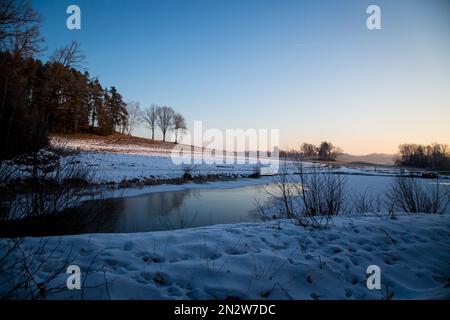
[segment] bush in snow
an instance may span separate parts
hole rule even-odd
[[[429,180],[425,180],[412,176],[401,173],[394,180],[390,188],[387,192],[386,196],[388,200],[388,206],[390,211],[398,210],[398,211],[414,213],[443,213],[448,205],[450,200],[450,194],[447,186],[439,184],[438,180],[434,183],[429,183]]]
[[[295,186],[300,196],[301,202],[300,208],[302,217],[311,219],[316,224],[321,224],[324,217],[327,225],[332,216],[340,214],[344,208],[344,203],[347,185],[346,177],[342,175],[333,173],[329,168],[325,172],[314,166],[306,173],[302,160],[297,160],[296,165],[300,179],[300,184]]]
[[[185,180],[192,180],[193,178],[193,171],[198,170],[198,166],[193,164],[183,164],[182,166],[183,174],[182,178]]]
[[[364,192],[358,193],[353,194],[350,199],[351,203],[351,211],[355,213],[381,213],[383,205],[383,201],[379,196],[375,196],[373,193],[366,189]]]
[[[306,171],[302,161],[298,160],[294,164],[298,171],[299,181],[295,179],[293,175],[288,172],[286,161],[282,165],[278,175],[274,177],[275,191],[266,190],[275,199],[278,205],[278,214],[276,217],[282,218],[295,219],[300,225],[309,225],[318,226],[327,225],[333,216],[337,215],[343,211],[344,202],[347,182],[344,176],[332,173],[331,170],[324,171],[314,166]],[[263,212],[260,207],[260,212]]]

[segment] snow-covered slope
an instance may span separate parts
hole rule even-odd
[[[46,277],[63,265],[63,256],[72,250],[70,263],[80,266],[85,284],[84,299],[216,299],[234,298],[251,299],[380,299],[393,293],[393,299],[450,299],[450,217],[446,215],[401,215],[395,220],[385,217],[340,217],[334,219],[334,225],[322,230],[299,227],[286,220],[252,224],[220,225],[195,229],[131,234],[101,234],[55,237],[46,242],[46,249],[37,255],[37,261],[42,262],[36,281],[45,281]],[[52,299],[76,299],[81,297],[81,290],[64,290],[68,274],[62,273],[45,286],[50,287],[60,286],[64,289],[46,298]],[[369,290],[366,286],[366,268],[374,264],[381,268],[382,290]],[[42,238],[26,238],[21,247],[26,255],[42,243]],[[12,240],[1,239],[0,246],[5,251]],[[4,283],[5,273],[0,273],[0,283]],[[0,290],[7,290],[3,284]],[[386,293],[386,283],[390,289]],[[53,248],[57,251],[50,255]]]

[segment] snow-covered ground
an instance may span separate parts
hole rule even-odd
[[[123,144],[115,142],[92,139],[73,138],[69,139],[54,138],[51,143],[56,146],[62,146],[79,151],[77,155],[70,155],[62,159],[62,164],[75,162],[91,169],[91,182],[103,184],[152,180],[177,179],[183,177],[188,166],[191,175],[205,177],[209,175],[228,177],[246,177],[253,174],[258,170],[263,174],[273,174],[285,169],[287,173],[296,173],[298,169],[294,162],[268,158],[262,159],[262,164],[258,164],[258,159],[239,156],[235,158],[233,153],[227,153],[225,162],[221,157],[213,156],[210,149],[203,152],[197,147],[192,154],[180,155],[167,147],[132,144]],[[340,173],[350,175],[366,175],[391,176],[399,173],[398,168],[386,166],[368,165],[359,166],[336,164],[325,164],[305,162],[304,167],[306,171],[312,167],[327,169],[335,173]],[[18,169],[10,178],[25,178],[30,171],[14,164],[10,167]],[[421,171],[405,170],[412,174],[420,175]],[[188,163],[193,159],[194,164],[187,166],[181,162]]]
[[[118,182],[130,180],[163,179],[180,178],[184,173],[184,166],[179,164],[182,158],[173,153],[170,149],[143,145],[132,145],[116,143],[106,143],[100,140],[84,139],[72,139],[63,141],[66,147],[81,151],[78,160],[83,164],[91,167],[95,173],[94,178],[97,183]],[[247,176],[255,172],[257,160],[250,158],[249,163],[245,163],[245,158],[237,158],[238,163],[233,163],[235,156],[228,152],[225,164],[220,161],[213,163],[213,158],[208,154],[208,150],[202,155],[201,149],[195,148],[193,155],[196,164],[192,165],[192,174],[200,176],[213,175],[228,175]],[[368,166],[333,166],[332,170],[337,173],[351,174],[388,175],[398,174],[398,169],[392,167]],[[288,162],[287,171],[292,172],[298,171],[293,164]],[[274,161],[276,167],[283,167],[283,161]],[[330,166],[322,164],[313,164],[324,168]],[[311,163],[306,163],[306,167],[314,165]]]
[[[111,182],[118,182],[137,179],[139,180],[152,179],[170,179],[182,177],[184,173],[185,166],[180,164],[184,160],[185,164],[190,158],[180,156],[175,152],[170,149],[159,146],[135,145],[115,143],[105,143],[100,140],[86,139],[70,139],[62,141],[56,140],[61,143],[66,147],[80,151],[78,158],[81,164],[91,167],[95,173],[94,177],[95,181],[100,183]],[[213,163],[212,156],[208,154],[207,150],[202,154],[198,147],[193,150],[194,164],[190,166],[192,175],[202,176],[211,175],[229,175],[246,176],[254,173],[257,161],[256,159],[250,159],[249,163],[245,163],[245,159],[241,157],[237,158],[238,163],[234,163],[234,155],[228,153],[226,164],[219,160]]]
[[[3,271],[16,262],[13,270],[25,270],[22,257],[29,257],[36,267],[33,283],[45,288],[43,296],[49,299],[219,299],[231,298],[252,299],[381,299],[392,294],[394,299],[450,299],[450,215],[412,214],[397,214],[397,219],[389,219],[384,213],[378,216],[347,214],[334,218],[334,224],[325,229],[303,228],[286,219],[267,222],[218,225],[199,228],[144,233],[96,234],[43,238],[26,238],[0,265],[0,297],[11,287],[11,273]],[[69,140],[66,146],[80,150],[76,161],[94,168],[94,182],[101,183],[134,180],[179,178],[184,174],[183,166],[175,164],[168,149],[134,145],[106,144],[93,140]],[[255,164],[201,164],[194,167],[192,175],[233,175],[241,178],[236,180],[199,184],[144,186],[140,188],[112,189],[105,197],[137,196],[144,193],[185,190],[193,188],[231,188],[272,182],[272,178],[248,179],[243,177],[255,172]],[[351,194],[367,190],[383,194],[395,172],[395,168],[370,166],[358,167],[334,166],[332,171],[351,175],[348,182]],[[83,290],[67,290],[66,263],[78,265],[82,273]],[[367,269],[368,265],[378,265],[381,269],[382,290],[370,290],[366,287]],[[15,242],[11,239],[0,239],[0,258]],[[26,297],[27,288],[16,291],[15,298]],[[293,164],[288,164],[288,173],[297,171]]]
[[[183,166],[173,162],[170,156],[164,155],[123,154],[106,152],[81,152],[79,159],[82,163],[90,166],[94,169],[95,173],[94,179],[98,182],[117,182],[136,179],[143,180],[150,178],[161,179],[169,179],[182,177],[184,173]],[[228,175],[234,174],[239,175],[248,175],[254,172],[255,165],[249,164],[200,164],[193,166],[192,174],[195,175],[221,174]]]
[[[99,182],[119,182],[125,180],[153,178],[164,179],[181,177],[184,173],[183,166],[173,162],[171,157],[167,155],[124,154],[107,152],[81,152],[79,159],[84,164],[91,166],[95,171],[95,179]],[[192,174],[205,176],[209,174],[220,175],[236,175],[247,176],[254,173],[256,165],[243,163],[235,164],[213,164],[204,163],[193,166]],[[360,168],[337,167],[332,170],[338,173],[350,174],[391,175],[398,174],[398,170],[392,168],[378,169],[368,166]],[[292,163],[288,167],[288,172],[295,172],[296,168]],[[317,166],[327,167],[324,165],[316,165]]]
[[[26,256],[44,242],[46,249],[35,256],[36,261],[42,264],[36,274],[35,283],[44,282],[54,271],[64,267],[65,257],[71,252],[69,262],[81,267],[83,290],[65,290],[68,274],[61,270],[52,281],[45,283],[47,299],[80,299],[82,294],[85,299],[219,299],[231,298],[254,299],[381,299],[393,293],[393,299],[450,299],[450,215],[436,215],[404,214],[393,220],[386,217],[339,217],[334,219],[334,224],[326,229],[316,229],[300,227],[287,220],[229,225],[220,225],[195,229],[129,234],[101,234],[55,237],[43,242],[41,238],[26,238],[20,246]],[[381,290],[369,290],[366,286],[366,273],[368,265],[378,265],[381,269]],[[6,290],[5,280],[9,274],[0,273],[0,294]],[[13,240],[1,239],[0,244],[3,252]],[[63,288],[53,295],[50,288]],[[17,261],[10,256],[9,263]],[[16,249],[17,260],[21,259]]]

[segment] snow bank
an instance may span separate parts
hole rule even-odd
[[[63,266],[62,256],[72,252],[72,263],[80,266],[82,273],[82,281],[86,280],[83,292],[86,299],[221,299],[229,298],[254,299],[381,299],[386,293],[387,282],[394,299],[450,299],[448,281],[450,274],[450,217],[446,215],[401,215],[395,220],[384,217],[339,217],[334,220],[334,225],[324,230],[310,229],[297,226],[286,220],[257,223],[226,225],[171,231],[128,234],[101,234],[53,237],[46,242],[46,249],[35,258],[42,263],[36,279],[38,283]],[[381,268],[382,290],[370,290],[366,288],[366,268],[374,264]],[[63,290],[55,294],[48,294],[48,299],[80,299],[82,290]],[[42,238],[26,238],[22,245],[25,255],[42,243]],[[68,275],[62,272],[45,287],[65,286]],[[5,250],[12,240],[2,239],[0,249]],[[0,272],[0,283],[4,283],[6,274]]]

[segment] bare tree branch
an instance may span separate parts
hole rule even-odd
[[[55,50],[54,54],[50,58],[51,61],[60,63],[67,67],[81,68],[85,61],[86,57],[82,52],[79,43],[73,40],[69,45]]]

